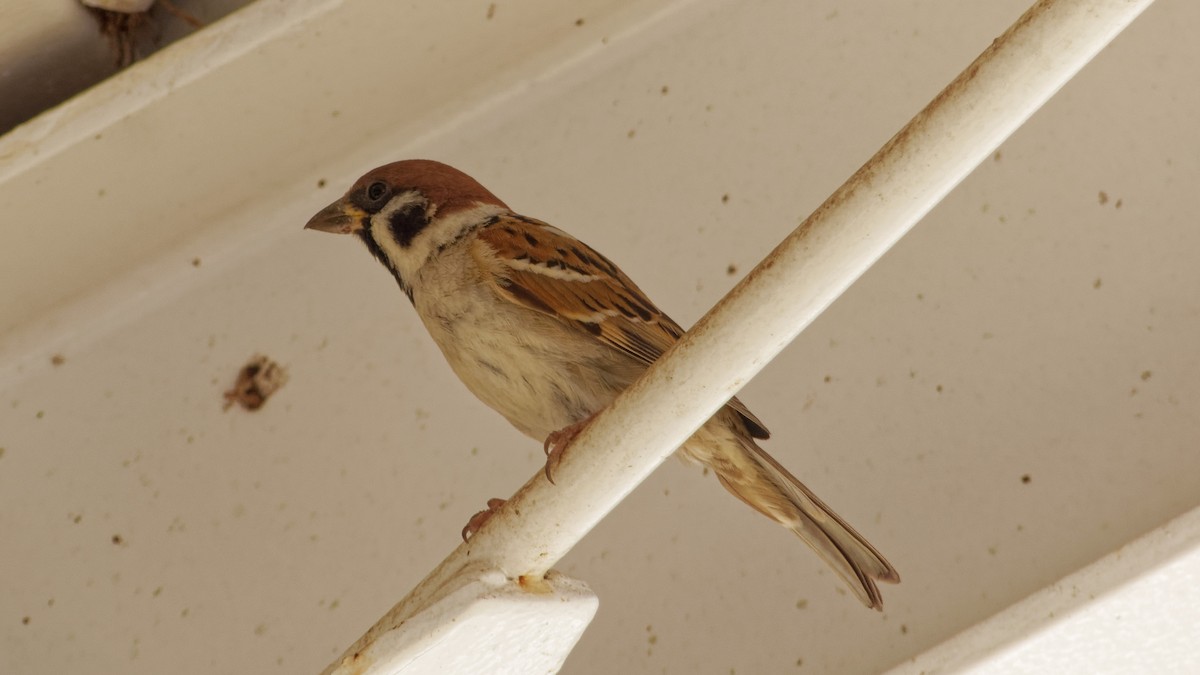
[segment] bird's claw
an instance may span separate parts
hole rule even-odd
[[[506,500],[498,498],[492,498],[487,501],[487,508],[474,514],[468,521],[462,530],[461,535],[464,542],[469,540],[493,516],[497,510],[505,504]]]
[[[568,435],[566,429],[550,433],[544,444],[544,451],[546,455],[546,461],[544,469],[545,475],[547,479],[551,484],[555,484],[553,473],[561,461],[562,455],[571,438],[564,438]]]
[[[548,435],[543,446],[546,456],[545,473],[546,477],[551,484],[555,484],[553,474],[562,460],[562,456],[567,448],[596,415],[594,414],[581,421],[571,424]]]

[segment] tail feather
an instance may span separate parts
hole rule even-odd
[[[695,452],[691,447],[687,453],[711,467],[724,487],[754,509],[791,530],[810,546],[846,583],[858,598],[869,608],[882,610],[882,598],[876,582],[899,583],[899,574],[876,549],[787,470],[746,436],[737,433],[737,456],[731,456],[733,443],[720,443],[723,453]]]
[[[874,546],[772,457],[751,441],[748,455],[758,463],[770,478],[772,483],[784,493],[793,508],[782,519],[772,514],[766,514],[790,529],[808,544],[842,577],[864,604],[873,609],[882,609],[882,598],[875,581],[887,583],[899,583],[900,575]]]

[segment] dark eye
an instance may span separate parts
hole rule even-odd
[[[373,202],[377,202],[387,195],[389,191],[387,184],[381,181],[377,181],[372,183],[367,187],[366,192],[367,199]]]

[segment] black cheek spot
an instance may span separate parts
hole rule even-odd
[[[414,237],[428,226],[429,220],[423,208],[417,204],[409,204],[392,213],[389,219],[389,228],[399,245],[404,248],[408,248]]]

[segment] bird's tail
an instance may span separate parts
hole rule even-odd
[[[868,608],[882,610],[882,598],[876,582],[898,583],[900,578],[897,572],[877,550],[788,471],[749,438],[740,434],[734,434],[737,439],[738,456],[729,456],[735,444],[727,442],[719,444],[724,452],[704,457],[687,447],[685,451],[713,469],[723,486],[749,506],[793,531],[812,548],[847,584],[854,593]]]

